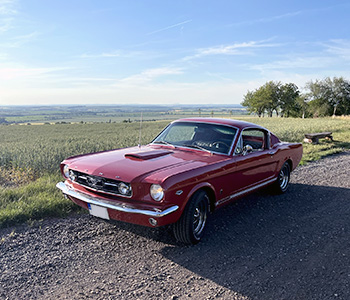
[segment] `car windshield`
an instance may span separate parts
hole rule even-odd
[[[231,149],[237,129],[229,126],[208,123],[192,122],[176,122],[171,124],[161,132],[161,133],[158,137],[154,139],[152,143],[157,144],[163,144],[184,147],[194,148],[206,151],[228,154]]]

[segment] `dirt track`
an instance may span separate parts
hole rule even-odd
[[[297,169],[292,175],[292,183],[287,193],[281,196],[272,196],[266,191],[256,193],[214,213],[211,217],[204,240],[198,246],[186,247],[177,245],[167,229],[156,230],[115,222],[107,222],[86,215],[74,216],[64,219],[50,219],[30,226],[22,226],[0,230],[0,299],[222,299],[350,299],[350,152],[341,155],[333,156]]]

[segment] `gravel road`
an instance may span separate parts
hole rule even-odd
[[[323,159],[298,168],[292,173],[292,184],[286,194],[272,197],[266,190],[251,195],[215,212],[210,219],[205,237],[201,243],[195,246],[178,246],[167,228],[157,230],[116,222],[108,222],[84,214],[62,219],[50,219],[30,225],[24,225],[0,230],[0,299],[350,299],[350,152]]]

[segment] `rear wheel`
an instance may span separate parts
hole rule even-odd
[[[277,180],[275,184],[275,191],[280,194],[284,193],[288,188],[290,179],[290,167],[289,163],[285,162],[281,169]]]
[[[209,198],[205,191],[201,190],[193,195],[187,204],[185,209],[182,215],[178,221],[173,225],[173,229],[174,235],[177,241],[187,244],[195,244],[199,242],[203,236],[205,227],[207,220],[209,209]]]

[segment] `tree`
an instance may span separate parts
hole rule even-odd
[[[338,78],[334,77],[333,80],[326,78],[327,83],[330,87],[331,91],[331,95],[329,101],[330,104],[333,108],[333,116],[335,116],[337,112],[337,111],[341,114],[348,114],[349,112],[350,96],[350,82],[345,80],[343,77]]]
[[[270,81],[267,83],[258,89],[261,90],[261,94],[262,100],[265,104],[268,114],[269,117],[272,117],[273,113],[273,111],[275,111],[278,117],[278,108],[280,103],[281,91],[281,82],[276,82]]]
[[[256,113],[260,118],[265,110],[264,103],[260,101],[259,100],[259,94],[257,90],[254,92],[248,91],[246,95],[244,96],[244,100],[241,104],[242,106],[247,107],[248,112],[251,113]]]
[[[306,87],[309,91],[307,94],[311,111],[314,117],[320,117],[329,115],[329,104],[327,99],[329,98],[329,93],[330,91],[325,84],[324,81],[316,80],[315,82],[311,81],[306,83]]]
[[[308,97],[310,101],[310,107],[314,116],[326,116],[346,114],[350,114],[350,82],[346,80],[342,77],[336,78],[338,77],[330,78],[328,77],[323,80],[316,80],[315,82],[311,81],[306,84],[306,88],[309,90]]]
[[[296,106],[298,111],[301,112],[301,116],[303,119],[309,115],[308,112],[308,108],[309,106],[307,100],[307,96],[305,94],[301,94],[296,98],[295,103]],[[294,115],[293,116],[294,118]]]
[[[254,113],[261,117],[267,112],[268,116],[272,118],[273,112],[284,117],[307,117],[311,116],[316,117],[342,115],[350,115],[350,82],[342,77],[335,77],[332,79],[328,77],[322,80],[310,81],[305,86],[307,93],[301,95],[297,86],[293,83],[282,84],[281,82],[270,81],[253,91],[248,91],[244,97],[244,101],[241,104],[246,107],[249,113]]]
[[[291,83],[283,85],[279,82],[269,81],[254,91],[248,91],[246,95],[244,96],[244,100],[241,104],[247,108],[248,112],[258,114],[258,116],[264,115],[265,111],[267,112],[269,117],[272,117],[274,111],[278,117],[280,110],[281,114],[288,117],[291,113],[296,114],[297,107],[295,104],[296,98],[298,97],[299,93],[298,87],[295,84]]]
[[[300,110],[300,107],[296,101],[299,96],[299,90],[297,86],[293,83],[289,83],[284,85],[280,87],[280,93],[279,106],[281,110],[281,116],[285,117],[296,116],[297,116]]]
[[[0,117],[0,124],[8,124],[8,123],[4,117]]]

